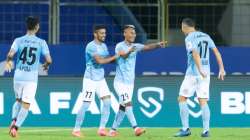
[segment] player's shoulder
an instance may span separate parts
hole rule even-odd
[[[200,36],[204,38],[206,40],[210,42],[213,42],[213,40],[209,34],[202,32],[200,32]]]
[[[86,50],[88,51],[89,50],[93,50],[97,47],[96,46],[94,41],[89,42],[86,46]]]
[[[36,36],[33,37],[39,42],[45,43],[47,42],[43,39]]]
[[[45,40],[41,38],[36,36],[37,35],[27,36],[29,35],[25,35],[21,37],[20,36],[20,40],[25,40],[23,41],[27,40],[31,40],[29,41],[33,42],[44,45],[45,42],[46,44],[46,41]]]
[[[15,38],[14,41],[18,41],[23,39],[24,36],[22,36]]]
[[[210,38],[210,36],[206,33],[199,31],[194,31],[196,32],[192,32],[187,35],[185,39],[185,41],[191,41],[196,39],[199,38],[204,37],[202,38],[206,37],[204,38]]]
[[[26,35],[22,35],[24,36],[20,36],[14,39],[14,42],[19,42],[25,39],[26,37]]]
[[[185,40],[185,42],[187,42],[193,39],[193,34],[195,33],[191,32],[193,33],[188,33],[190,34],[186,35]]]
[[[39,44],[38,46],[42,47],[40,48],[47,47],[47,44],[45,40],[36,36],[33,37],[33,38],[35,41],[36,42]]]
[[[123,41],[120,42],[115,45],[118,46],[124,46],[125,44],[125,42]]]
[[[204,37],[209,38],[210,38],[210,35],[206,33],[201,31],[197,31],[197,35],[196,36]]]
[[[86,48],[88,48],[92,46],[93,46],[93,41],[89,42],[88,42],[86,46]]]
[[[116,44],[116,48],[120,48],[125,46],[126,45],[124,41],[122,41]]]

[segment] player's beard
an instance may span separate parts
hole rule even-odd
[[[97,39],[101,42],[104,42],[105,41],[105,37],[101,37]]]
[[[135,42],[135,38],[131,39],[130,38],[130,43],[134,43]]]

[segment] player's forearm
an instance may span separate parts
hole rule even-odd
[[[14,56],[7,55],[6,60],[7,62],[12,61],[13,57]]]
[[[135,50],[133,49],[129,49],[129,51],[127,52],[122,51],[118,52],[119,56],[124,57],[122,58],[126,58]]]
[[[161,46],[160,43],[151,43],[153,44],[149,44],[145,45],[143,50],[145,51],[152,50],[158,48],[162,47]]]
[[[11,51],[7,54],[6,61],[8,62],[13,60],[14,54],[13,50],[9,50]]]
[[[96,62],[99,64],[105,64],[110,63],[116,60],[117,56],[115,55],[110,57],[104,58],[100,58],[96,59]]]
[[[45,64],[49,66],[51,63],[52,65],[52,59],[50,55],[46,55],[45,58]]]
[[[124,58],[127,58],[131,52],[130,51],[127,53],[120,53],[120,56]]]
[[[224,70],[224,66],[222,58],[220,53],[218,52],[215,54],[216,58],[219,68],[219,69],[223,70],[222,69]]]
[[[44,66],[48,67],[48,66],[52,64],[52,61],[45,61]]]
[[[43,63],[44,70],[48,70],[49,67],[52,63],[52,61],[45,61],[44,65]]]

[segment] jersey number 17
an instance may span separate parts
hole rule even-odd
[[[206,58],[207,54],[208,44],[208,42],[204,40],[205,41],[201,41],[198,43],[198,47],[200,50],[200,57],[202,58]]]

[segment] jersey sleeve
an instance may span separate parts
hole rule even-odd
[[[91,57],[92,55],[92,57],[97,54],[97,50],[95,46],[93,46],[87,45],[86,49],[86,53],[90,54]]]
[[[43,41],[42,45],[42,49],[40,50],[42,50],[42,54],[45,56],[49,54],[50,54],[48,46],[46,42],[47,41]]]
[[[185,44],[187,52],[193,52],[191,51],[195,50],[195,48],[194,44],[190,39],[186,39],[185,42]]]
[[[216,48],[216,46],[213,40],[210,38],[209,43],[209,48],[212,48],[210,49],[215,48]]]
[[[15,39],[11,46],[11,50],[14,50],[16,53],[18,50],[18,44],[17,46],[18,42],[17,44],[17,39]]]
[[[145,45],[143,44],[137,43],[133,44],[135,45],[135,48],[136,52],[142,51],[143,50]]]

